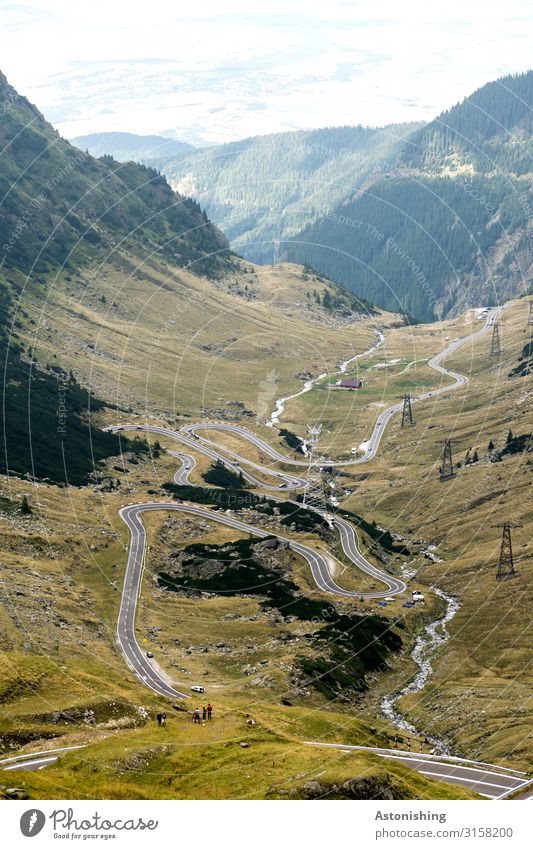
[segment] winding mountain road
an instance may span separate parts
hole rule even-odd
[[[129,551],[117,623],[117,640],[128,666],[147,687],[164,696],[184,699],[185,694],[174,688],[150,660],[138,644],[135,632],[136,609],[142,583],[146,546],[146,533],[141,516],[146,511],[174,511],[213,521],[261,538],[271,535],[266,530],[245,523],[226,513],[191,504],[161,501],[133,504],[121,509],[120,515],[130,531]],[[155,425],[120,424],[106,429],[113,432],[138,430],[172,438],[191,450],[223,463],[225,467],[242,473],[245,480],[259,488],[268,490],[279,489],[281,484],[286,491],[305,488],[306,482],[304,478],[277,471],[248,459],[199,435],[197,430],[221,430],[237,434],[255,446],[273,461],[287,465],[307,466],[307,461],[287,457],[248,429],[224,422],[203,422],[187,425],[178,431]],[[327,556],[323,552],[286,537],[278,537],[287,541],[294,552],[301,555],[308,563],[318,589],[336,596],[375,599],[404,592],[407,584],[372,565],[359,550],[354,529],[346,520],[309,506],[329,520],[339,533],[342,549],[349,560],[361,570],[386,585],[383,591],[356,593],[342,588],[332,578]],[[466,376],[448,370],[440,363],[468,342],[472,343],[491,329],[500,311],[500,307],[490,310],[483,328],[473,334],[456,339],[428,362],[432,369],[454,379],[451,383],[413,398],[413,403],[447,392],[465,385],[469,381]],[[401,401],[379,414],[363,456],[345,461],[327,463],[336,467],[356,465],[370,461],[375,457],[388,422],[403,406]],[[186,485],[196,464],[194,457],[184,450],[170,453],[183,463],[173,478],[177,484]],[[275,476],[276,484],[269,484],[243,468],[248,466],[266,478]],[[295,509],[302,505],[294,501]]]
[[[440,374],[453,378],[453,382],[421,394],[411,399],[412,403],[423,401],[462,387],[468,383],[468,377],[449,370],[441,365],[442,361],[468,343],[472,343],[491,330],[495,321],[504,307],[490,309],[483,327],[473,333],[454,340],[441,352],[428,361],[428,366]],[[282,454],[248,429],[225,422],[199,422],[184,426],[179,433],[198,438],[198,430],[221,430],[237,434],[251,443],[272,459],[286,465],[307,466],[307,461],[291,458]],[[327,465],[338,468],[366,463],[375,457],[387,425],[392,417],[403,409],[403,401],[400,401],[379,414],[370,437],[366,442],[366,448],[362,456],[344,461],[328,461]],[[250,461],[233,452],[225,451],[234,459],[245,464]],[[206,448],[217,444],[202,438],[202,445]]]

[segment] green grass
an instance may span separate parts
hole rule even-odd
[[[190,715],[171,712],[166,728],[160,729],[152,722],[144,728],[128,730],[64,757],[45,771],[22,774],[20,784],[28,790],[32,798],[185,799],[282,799],[290,789],[298,791],[318,774],[325,783],[333,783],[356,777],[373,778],[399,798],[431,799],[476,798],[469,791],[429,780],[400,764],[386,763],[369,753],[353,753],[348,756],[338,751],[307,746],[296,735],[301,734],[301,729],[317,731],[335,721],[335,716],[315,716],[311,723],[300,710],[295,720],[290,716],[294,709],[269,707],[265,715],[257,713],[256,725],[249,727],[242,709],[216,713],[213,721],[203,726],[193,726]],[[369,732],[362,723],[353,723],[352,737],[359,739]],[[289,716],[290,734],[273,729],[283,727]],[[246,714],[254,716],[253,709]]]

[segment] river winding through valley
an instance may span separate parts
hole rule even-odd
[[[185,694],[171,687],[150,664],[137,642],[135,631],[135,613],[144,569],[145,533],[139,514],[148,510],[173,510],[204,517],[261,537],[267,535],[266,531],[242,522],[233,516],[217,513],[196,505],[167,501],[134,504],[120,509],[120,514],[130,530],[131,540],[117,625],[117,637],[123,654],[129,666],[146,685],[155,691],[174,698],[185,698]],[[178,431],[155,425],[116,424],[106,430],[145,430],[175,439],[188,447],[189,451],[180,450],[183,467],[178,473],[180,483],[185,483],[196,462],[189,449],[200,452],[230,468],[234,472],[238,468],[249,482],[264,488],[302,489],[306,481],[288,473],[275,472],[234,452],[229,460],[224,453],[225,447],[197,435],[196,430],[220,429],[230,431],[253,444],[273,460],[292,466],[306,465],[308,461],[286,457],[250,430],[237,424],[204,421],[185,425]],[[416,729],[395,707],[403,696],[418,692],[424,688],[433,671],[431,663],[435,653],[450,637],[446,627],[459,609],[458,600],[436,587],[431,587],[432,592],[446,602],[445,614],[427,625],[416,639],[411,655],[419,670],[412,681],[399,692],[385,696],[381,701],[381,710],[388,720],[401,730],[425,736],[438,751],[448,755],[448,748],[444,742]],[[353,527],[343,518],[336,516],[332,519],[339,533],[341,544],[346,555],[358,568],[384,583],[387,588],[373,592],[357,593],[344,589],[336,584],[330,572],[329,562],[324,554],[297,541],[289,540],[291,547],[308,561],[315,584],[325,592],[346,597],[354,595],[375,599],[406,592],[406,583],[379,569],[367,560],[358,548]],[[489,332],[502,307],[490,310],[483,328],[471,334],[454,339],[445,349],[428,361],[430,368],[453,379],[453,383],[442,385],[413,399],[419,401],[448,392],[466,384],[468,377],[446,369],[439,363],[466,343]],[[331,461],[334,466],[351,466],[369,462],[376,456],[382,436],[391,417],[403,407],[400,402],[379,413],[363,456],[345,461]],[[325,373],[306,382],[299,392],[278,400],[268,423],[271,427],[278,423],[287,401],[311,390],[315,383],[329,375]],[[377,342],[365,351],[349,358],[339,365],[337,373],[345,373],[351,362],[369,355],[384,344],[384,334],[376,329]],[[275,475],[275,484],[267,484],[242,469],[243,463],[267,475]]]
[[[297,392],[287,396],[277,399],[275,403],[275,408],[266,424],[269,428],[279,425],[279,420],[285,409],[285,404],[289,401],[294,399],[310,391],[317,382],[329,376],[330,372],[325,372],[315,377],[310,379],[305,382],[303,388]],[[331,375],[340,374],[344,374],[350,364],[356,360],[369,355],[383,345],[385,340],[384,334],[379,330],[373,330],[379,339],[376,343],[361,353],[355,355],[341,363],[336,371],[331,373]]]
[[[447,746],[441,740],[418,729],[405,718],[396,708],[397,702],[404,696],[421,691],[427,683],[433,671],[431,662],[437,649],[451,638],[446,626],[456,614],[460,606],[458,600],[437,587],[431,585],[430,590],[446,602],[447,608],[444,616],[437,619],[427,625],[421,635],[417,637],[411,656],[419,669],[413,680],[399,692],[385,696],[381,702],[381,709],[388,720],[401,730],[423,736],[434,746],[435,750],[444,755],[451,755]]]

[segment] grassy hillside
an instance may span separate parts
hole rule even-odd
[[[17,314],[18,334],[25,347],[31,346],[40,363],[60,363],[96,395],[118,409],[116,417],[124,419],[128,414],[164,416],[167,421],[183,421],[205,415],[253,422],[267,420],[277,398],[303,386],[302,372],[309,368],[315,375],[373,344],[375,317],[338,309],[327,310],[306,292],[324,293],[330,287],[293,266],[254,269],[246,264],[217,282],[148,258],[144,262],[123,251],[119,261],[81,268],[74,274],[59,274],[46,291],[46,302],[37,287],[27,286],[22,308],[28,316]]]
[[[168,455],[139,457],[129,452],[108,462],[108,475],[120,484],[118,490],[72,487],[68,490],[11,479],[8,488],[4,479],[0,509],[2,592],[0,622],[3,652],[0,668],[0,750],[5,757],[15,752],[82,744],[88,747],[68,754],[46,771],[17,775],[17,782],[34,798],[278,798],[309,793],[308,782],[316,778],[322,782],[322,795],[339,794],[344,798],[469,798],[469,792],[431,781],[399,765],[383,763],[367,753],[345,756],[342,752],[310,749],[304,740],[341,741],[366,745],[389,745],[397,732],[381,720],[366,722],[357,705],[362,691],[350,692],[342,676],[344,662],[356,663],[359,655],[340,661],[338,639],[327,633],[321,647],[312,634],[330,626],[287,609],[261,610],[262,596],[211,594],[208,598],[188,597],[162,589],[152,580],[166,562],[175,561],[176,547],[230,545],[235,533],[207,523],[168,517],[163,513],[148,517],[150,554],[137,626],[140,645],[153,651],[166,672],[187,689],[192,683],[203,682],[216,713],[212,725],[194,728],[190,719],[193,700],[173,706],[142,686],[127,669],[115,646],[114,633],[127,536],[116,510],[125,501],[151,499],[158,480],[169,480],[177,461]],[[278,555],[278,579],[285,582],[289,573],[299,588],[294,600],[303,610],[307,595],[314,608],[327,601],[311,590],[307,568],[281,550]],[[302,657],[315,661],[336,654],[323,681],[330,686],[336,674],[342,687],[338,694],[307,683],[297,664]],[[364,637],[377,616],[366,616],[351,635]],[[343,603],[343,641],[350,635],[347,616],[358,619]],[[154,719],[158,710],[168,711],[167,727],[159,730]],[[17,508],[26,493],[33,511],[28,517]],[[375,653],[380,645],[369,644],[366,653]]]
[[[59,308],[54,300],[60,275],[71,281],[91,268],[96,274],[106,265],[114,266],[125,254],[137,265],[145,255],[169,259],[177,266],[192,264],[199,271],[215,275],[232,266],[224,236],[212,226],[195,202],[176,195],[158,173],[132,163],[122,166],[110,158],[97,161],[63,141],[32,104],[17,94],[0,74],[1,141],[0,172],[0,253],[2,257],[0,285],[0,360],[3,373],[1,426],[2,432],[1,473],[13,472],[75,485],[84,484],[103,458],[117,453],[120,445],[115,437],[91,426],[90,418],[105,406],[101,396],[89,390],[90,380],[78,384],[79,370],[62,354],[73,345],[80,297],[71,303],[73,310],[62,312],[63,332],[44,353],[39,347],[39,334],[46,322],[43,310]]]
[[[460,599],[461,608],[448,627],[452,639],[439,651],[434,662],[435,676],[420,694],[407,697],[399,704],[419,729],[447,738],[452,746],[467,756],[490,760],[507,759],[527,768],[531,765],[531,677],[528,649],[531,639],[531,623],[527,613],[533,573],[531,530],[533,519],[530,500],[532,415],[530,377],[526,368],[519,368],[529,347],[528,299],[519,299],[501,317],[502,357],[490,356],[490,336],[460,350],[445,365],[470,377],[466,388],[413,405],[416,427],[401,429],[398,416],[387,429],[380,454],[370,465],[357,468],[336,482],[336,493],[341,505],[422,546],[409,563],[417,576],[411,580],[427,585],[435,584]],[[442,385],[439,376],[426,372],[426,359],[477,323],[472,312],[451,322],[388,331],[386,349],[358,370],[366,385],[356,393],[327,392],[321,387],[289,404],[283,423],[303,434],[306,421],[316,418],[326,423],[320,444],[326,455],[346,458],[350,446],[364,441],[380,411],[407,391],[415,395],[422,387]],[[514,521],[513,542],[518,578],[504,583],[495,581],[503,521]],[[407,662],[402,669],[386,673],[369,694],[366,707],[379,713],[379,696],[402,687],[416,668]],[[452,437],[457,476],[450,481],[440,482],[438,472],[442,454],[441,439]],[[433,563],[422,551],[435,544],[434,554],[442,561]],[[478,462],[465,464],[467,453],[478,456]],[[375,369],[380,359],[389,366]]]
[[[0,189],[3,193],[0,240],[3,245],[2,336],[4,452],[0,469],[80,485],[103,457],[118,452],[116,438],[100,432],[98,415],[105,405],[119,406],[119,415],[136,410],[175,416],[200,415],[207,409],[265,418],[278,393],[299,385],[297,360],[318,359],[317,367],[332,366],[354,345],[364,347],[373,333],[354,324],[373,310],[321,278],[296,268],[256,269],[229,254],[225,237],[212,225],[196,203],[175,194],[160,174],[133,163],[122,165],[109,158],[96,160],[63,141],[35,108],[0,78],[0,100],[3,108]],[[316,326],[323,326],[324,332],[316,342]],[[229,407],[230,401],[245,405]]]

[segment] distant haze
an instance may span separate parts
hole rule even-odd
[[[372,126],[429,119],[487,81],[529,66],[532,16],[528,0],[511,0],[501,5],[451,0],[441,7],[412,0],[399,4],[390,0],[377,4],[338,0],[319,5],[299,0],[228,0],[224,4],[203,0],[186,5],[160,0],[114,4],[100,0],[81,5],[63,0],[31,0],[26,4],[4,4],[2,14],[2,67],[11,83],[34,102],[65,137],[108,131],[159,134],[198,145],[218,143],[276,131],[360,123]]]

